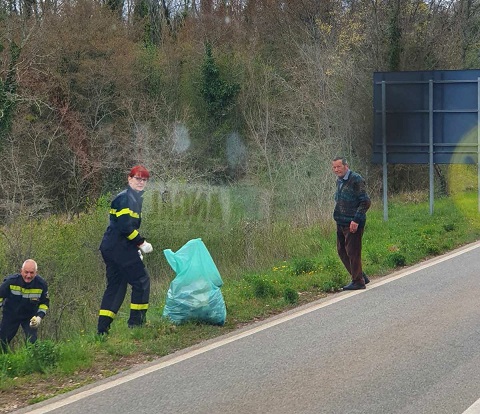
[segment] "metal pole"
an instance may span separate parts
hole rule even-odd
[[[430,206],[430,215],[434,214],[433,213],[434,203],[434,161],[433,130],[433,81],[434,80],[430,79],[429,84],[429,178],[430,188],[429,192]]]
[[[388,209],[387,186],[388,182],[387,177],[387,156],[386,133],[386,82],[382,80],[382,155],[383,177],[383,197],[384,217],[384,221],[388,221]]]
[[[479,168],[480,162],[480,112],[479,108],[480,104],[480,78],[477,78],[477,182],[478,204],[478,210],[480,213],[480,166]]]

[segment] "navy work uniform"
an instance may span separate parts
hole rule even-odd
[[[30,319],[35,316],[44,318],[49,306],[48,287],[46,282],[41,276],[36,275],[30,283],[25,282],[21,274],[15,274],[6,277],[0,287],[0,305],[3,309],[3,317],[0,326],[0,344],[3,351],[7,350],[9,344],[15,336],[21,325],[27,339],[30,343],[34,343],[37,339],[37,329],[30,327]]]
[[[111,324],[124,300],[128,284],[132,286],[130,311],[130,316],[128,322],[129,327],[139,326],[145,322],[149,299],[150,287],[150,279],[144,264],[140,257],[138,248],[145,240],[138,232],[141,222],[141,214],[143,199],[143,191],[137,192],[127,185],[127,188],[118,194],[112,202],[110,212],[110,222],[102,240],[100,247],[101,254],[106,265],[107,286],[102,299],[98,322],[98,334],[107,334]]]

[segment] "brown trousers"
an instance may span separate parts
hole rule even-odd
[[[337,225],[337,251],[341,260],[351,277],[353,282],[357,283],[364,284],[361,256],[362,244],[362,239],[364,228],[359,228],[355,233],[351,233],[348,226],[343,226]]]

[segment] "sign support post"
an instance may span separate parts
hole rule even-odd
[[[382,159],[383,181],[383,205],[384,221],[388,221],[388,194],[387,187],[388,183],[387,174],[387,155],[386,132],[386,82],[382,80]]]
[[[433,118],[433,80],[430,79],[429,84],[429,196],[430,214],[433,215],[434,203],[434,155]]]

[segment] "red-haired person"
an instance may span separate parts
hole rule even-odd
[[[142,259],[142,253],[149,253],[153,250],[152,245],[145,240],[139,233],[141,218],[144,189],[150,177],[149,171],[143,166],[138,165],[132,168],[128,176],[128,186],[115,197],[111,204],[109,225],[104,234],[100,247],[101,253],[106,266],[106,278],[107,285],[103,297],[99,313],[98,326],[97,330],[100,335],[107,334],[114,319],[124,300],[128,285],[131,285],[131,294],[130,315],[128,321],[128,327],[142,326],[145,322],[148,307],[150,288],[150,279]]]

